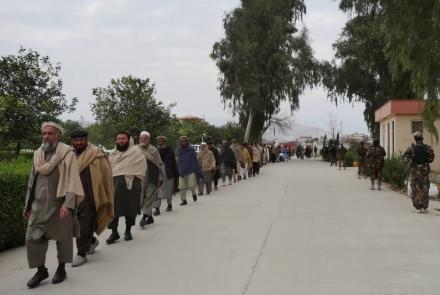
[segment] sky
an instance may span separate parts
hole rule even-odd
[[[218,70],[209,56],[213,44],[223,37],[223,19],[225,14],[239,5],[240,0],[82,0],[70,1],[48,0],[0,0],[0,55],[16,54],[20,46],[33,49],[61,64],[61,75],[64,85],[64,92],[68,98],[79,97],[78,110],[70,114],[64,114],[62,118],[89,121],[94,121],[90,106],[93,101],[92,88],[108,86],[110,79],[130,74],[142,78],[149,78],[156,86],[156,97],[165,104],[176,103],[174,112],[179,116],[192,114],[204,118],[210,123],[221,125],[233,119],[230,111],[223,106],[218,90]],[[327,99],[326,91],[320,87],[306,90],[300,99],[300,109],[292,114],[294,121],[306,125],[328,129],[330,113],[340,121],[343,133],[368,132],[363,117],[363,104],[341,104],[337,107]],[[333,55],[332,45],[339,35],[347,19],[346,15],[339,11],[335,0],[306,0],[307,12],[300,27],[304,25],[309,29],[313,49],[317,60],[331,60]],[[284,104],[281,111],[283,115],[290,114],[288,105]]]

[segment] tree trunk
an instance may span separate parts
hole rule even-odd
[[[243,142],[245,143],[249,143],[249,139],[252,125],[253,119],[253,113],[252,109],[250,109],[249,114],[247,125],[245,133]]]
[[[19,154],[21,150],[21,144],[19,141],[16,145],[15,152],[15,153],[16,158]]]

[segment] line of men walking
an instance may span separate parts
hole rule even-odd
[[[57,247],[58,267],[52,279],[53,284],[62,283],[66,278],[65,263],[72,263],[72,267],[78,267],[87,262],[87,255],[93,254],[100,241],[93,234],[100,235],[107,227],[112,232],[105,242],[110,245],[119,240],[119,218],[125,217],[124,241],[133,240],[131,229],[136,223],[137,215],[143,214],[138,226],[142,228],[155,222],[153,216],[160,215],[161,200],[166,200],[167,204],[166,211],[172,211],[172,196],[180,190],[181,206],[187,205],[187,191],[191,193],[194,202],[205,192],[210,195],[214,183],[214,190],[218,190],[218,181],[221,176],[224,185],[239,181],[259,174],[263,150],[258,144],[240,144],[235,140],[230,144],[224,140],[220,153],[212,142],[202,144],[198,156],[186,136],[180,137],[177,158],[177,162],[173,149],[167,145],[167,137],[161,136],[156,137],[157,147],[152,145],[149,132],[142,131],[139,137],[139,145],[135,146],[133,138],[129,133],[122,131],[117,133],[115,150],[107,156],[102,149],[88,142],[88,133],[84,130],[76,130],[71,133],[71,147],[59,141],[65,130],[58,124],[53,122],[44,122],[41,127],[43,145],[34,154],[23,216],[28,222],[26,237],[27,258],[30,268],[37,268],[37,272],[27,283],[28,288],[34,288],[50,276],[45,264],[49,240],[55,240]],[[73,258],[73,237],[76,237],[77,255]]]

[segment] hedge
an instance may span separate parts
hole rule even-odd
[[[405,181],[408,179],[410,171],[409,164],[405,163],[399,156],[394,156],[385,160],[384,167],[382,172],[383,180],[391,184],[394,188],[401,189],[405,188]]]
[[[22,211],[24,206],[28,179],[31,165],[30,161],[21,160],[14,162],[0,162],[0,251],[24,244],[25,236],[26,224],[22,216]]]

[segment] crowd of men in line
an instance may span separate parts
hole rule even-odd
[[[259,174],[261,165],[268,162],[268,150],[257,144],[239,144],[237,140],[224,141],[220,150],[216,148],[212,142],[202,142],[198,155],[185,135],[180,137],[177,157],[164,136],[156,136],[157,146],[152,145],[149,132],[142,131],[139,136],[139,144],[135,146],[133,137],[123,130],[116,135],[116,149],[108,155],[102,149],[88,142],[88,133],[84,130],[76,130],[71,133],[71,146],[59,141],[65,130],[55,122],[44,122],[41,127],[43,145],[34,154],[23,216],[28,222],[26,237],[27,258],[30,268],[37,268],[37,272],[27,283],[28,288],[34,288],[50,276],[45,264],[49,240],[55,240],[57,247],[58,267],[52,279],[53,284],[62,283],[66,278],[65,263],[72,263],[72,267],[78,267],[87,262],[87,255],[93,254],[99,242],[95,235],[99,235],[107,228],[111,230],[111,234],[106,240],[107,245],[113,244],[121,238],[118,230],[120,217],[125,217],[124,241],[133,240],[131,229],[136,223],[136,215],[143,215],[138,225],[142,228],[155,222],[153,216],[160,215],[161,202],[166,200],[166,211],[173,211],[172,200],[173,194],[180,192],[181,206],[187,205],[187,192],[191,194],[194,202],[203,194],[209,195],[213,190],[217,190],[220,178],[224,187]],[[73,237],[76,237],[77,255],[73,258]]]
[[[35,288],[49,276],[45,263],[49,240],[55,240],[57,247],[58,267],[52,279],[53,284],[62,283],[66,278],[65,263],[72,263],[73,268],[87,263],[87,255],[93,254],[100,241],[93,235],[99,235],[108,227],[112,232],[105,242],[111,245],[121,238],[118,231],[119,217],[125,217],[124,241],[133,240],[131,229],[135,225],[137,215],[143,215],[138,225],[142,228],[155,222],[153,216],[160,215],[162,199],[167,201],[166,211],[172,211],[172,197],[176,192],[180,192],[181,206],[187,205],[187,192],[191,194],[194,202],[203,194],[210,195],[213,190],[217,190],[220,178],[223,186],[258,175],[262,164],[273,160],[274,149],[267,146],[263,147],[258,144],[240,144],[236,139],[231,143],[224,141],[220,151],[210,142],[202,142],[198,155],[185,136],[180,137],[177,157],[164,136],[156,137],[157,147],[151,144],[150,133],[143,131],[139,137],[139,145],[135,145],[133,138],[129,133],[122,131],[117,133],[115,150],[108,155],[100,148],[88,142],[86,130],[76,130],[71,133],[71,146],[59,141],[64,131],[61,126],[53,122],[44,122],[41,127],[43,144],[34,154],[23,216],[28,222],[26,237],[27,258],[30,268],[37,268],[37,272],[27,283],[28,288]],[[434,159],[432,148],[423,143],[423,135],[417,132],[414,137],[415,143],[404,153],[403,158],[411,163],[411,178],[412,198],[414,207],[422,212],[426,212],[429,204],[429,165]],[[376,180],[380,191],[382,171],[386,152],[377,140],[368,148],[362,143],[358,151],[359,163],[358,174],[360,179],[367,167],[371,180],[371,189],[374,190]],[[341,144],[337,156],[339,170],[343,165],[346,149]],[[76,237],[77,255],[73,257],[73,237]]]
[[[435,156],[432,148],[423,142],[424,138],[421,132],[414,133],[414,142],[405,152],[402,156],[402,160],[410,164],[410,179],[411,197],[413,205],[420,213],[427,213],[429,205],[429,192],[430,184],[429,175],[431,171],[429,164],[433,162]],[[357,150],[358,162],[358,178],[367,178],[368,174],[370,177],[371,185],[370,190],[375,190],[377,181],[377,190],[381,190],[382,180],[382,173],[385,163],[386,151],[380,144],[379,140],[374,140],[372,145],[368,146],[362,141]],[[342,166],[345,171],[345,159],[347,150],[342,143],[339,145],[332,145],[324,150],[324,152],[328,158],[331,166],[336,165],[340,171]]]

